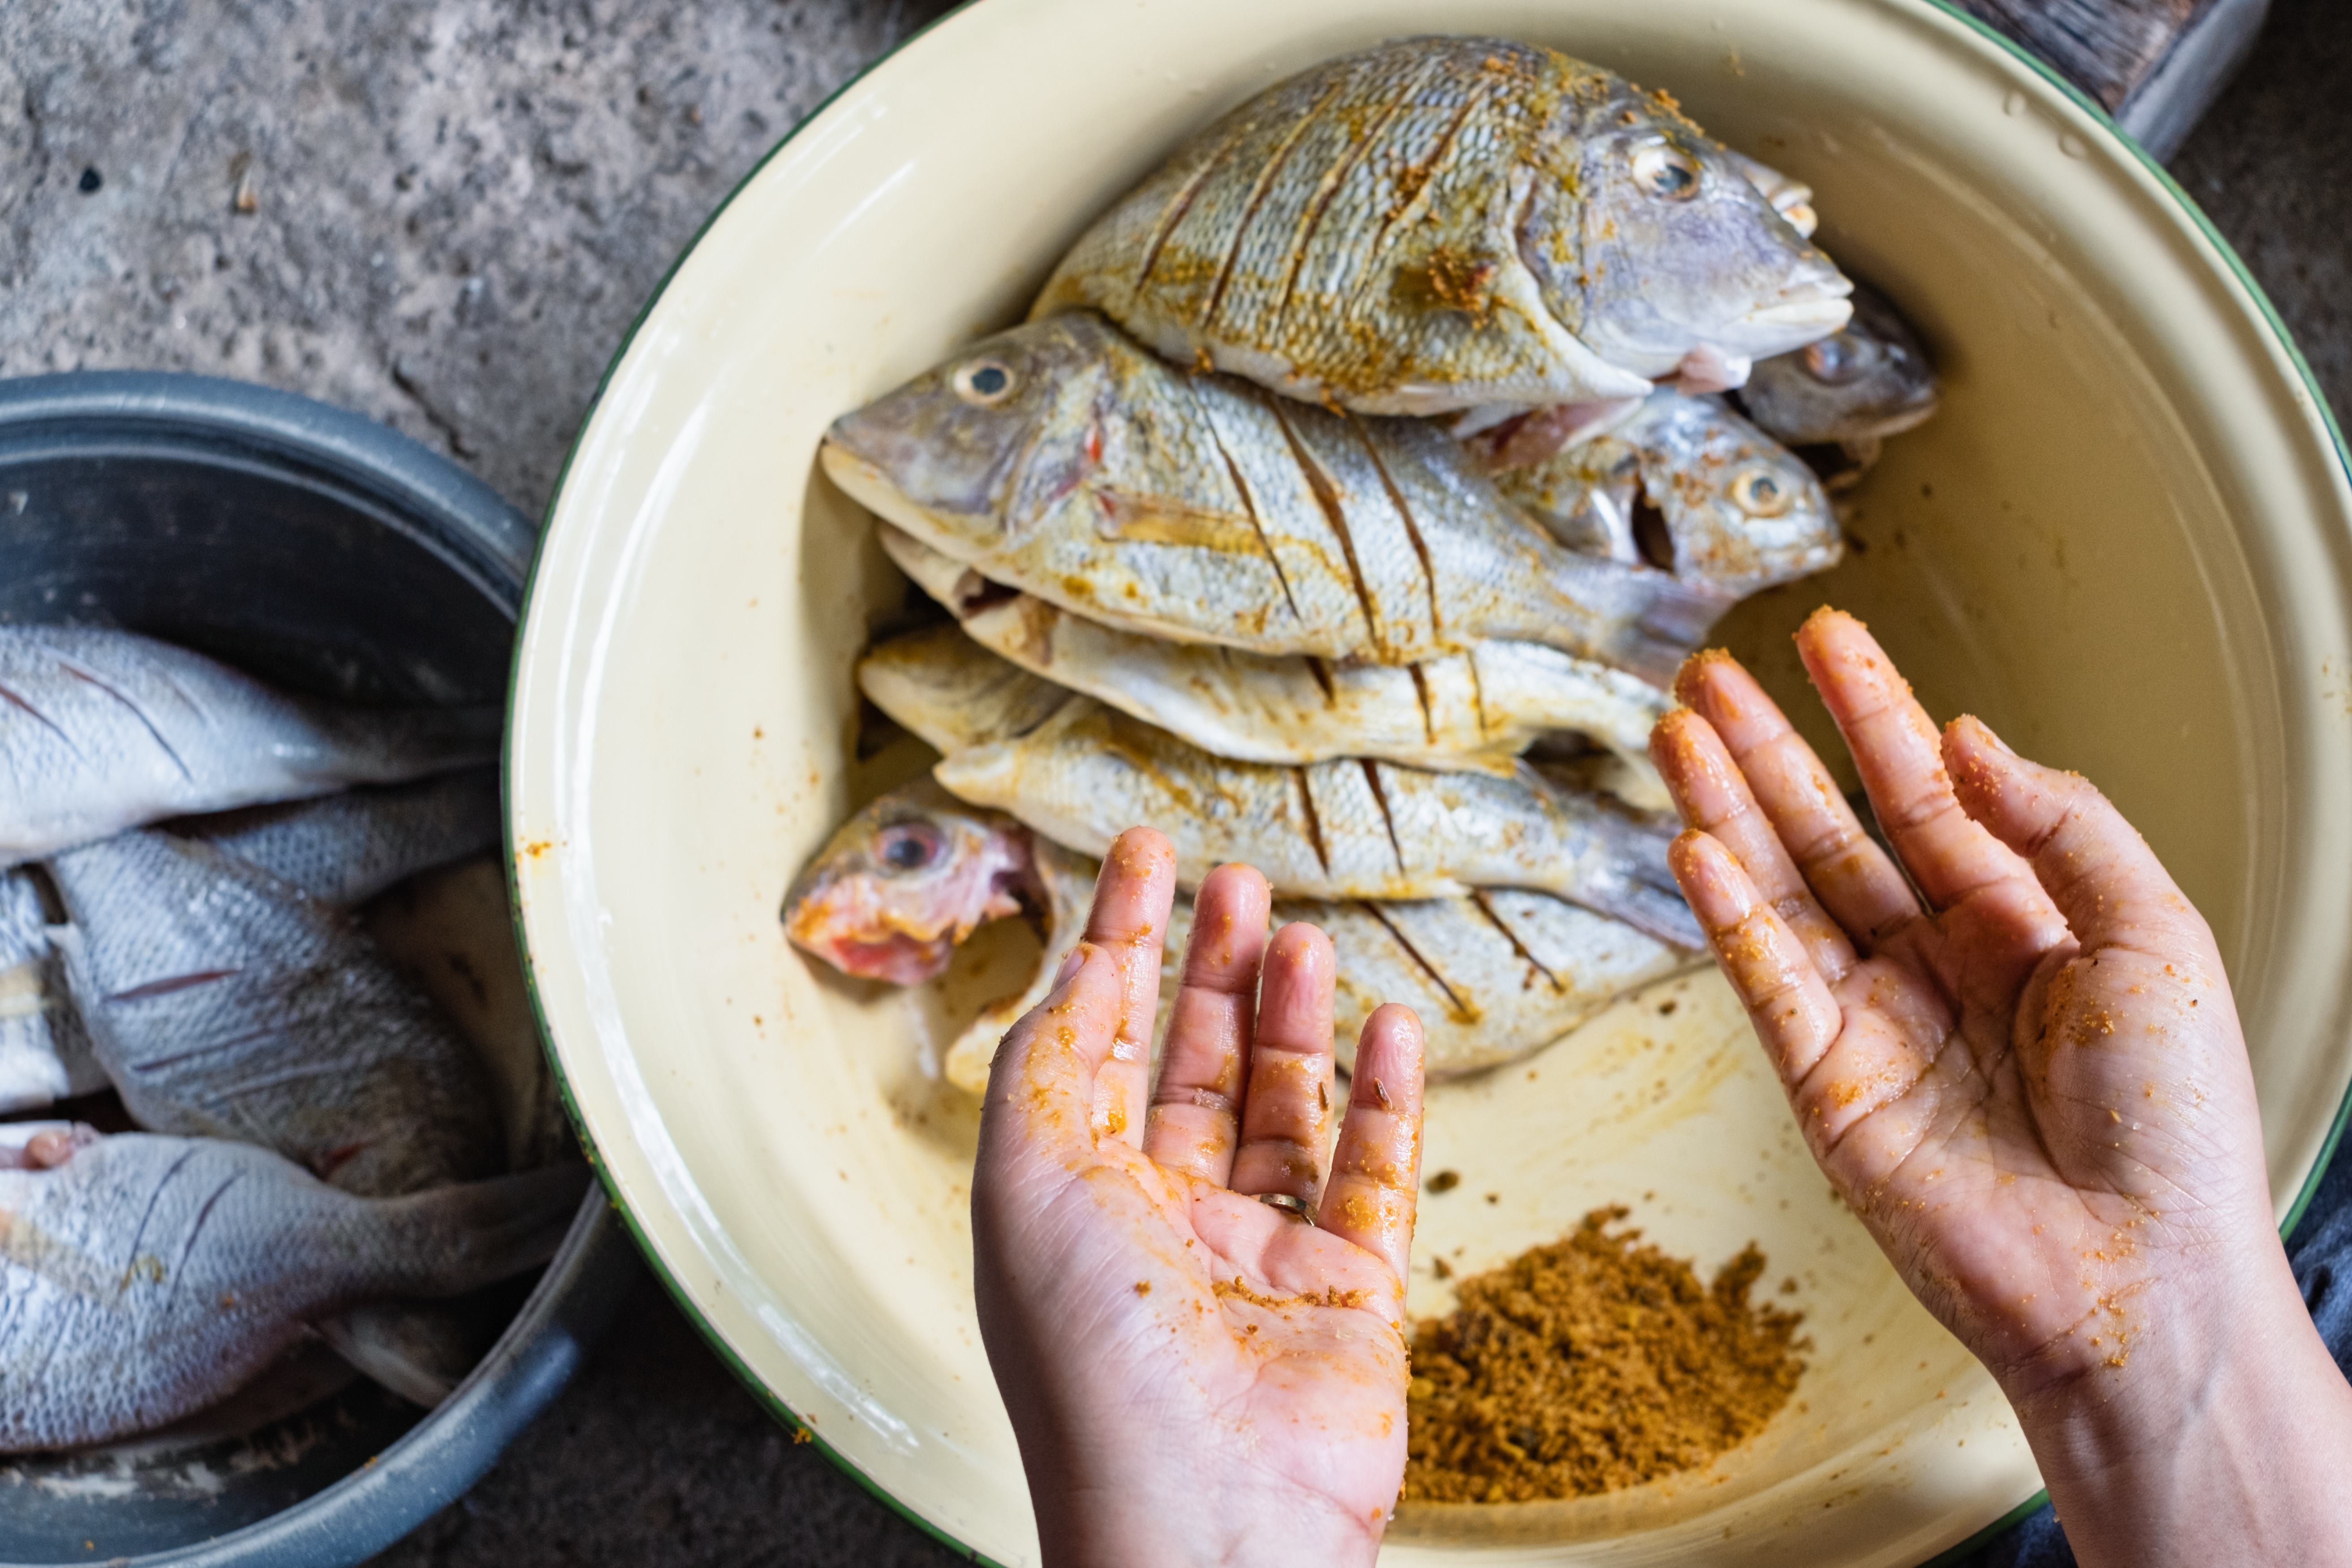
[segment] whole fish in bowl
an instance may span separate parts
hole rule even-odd
[[[1738,386],[1753,363],[1832,332],[1845,321],[1847,282],[1751,180],[1752,161],[1732,158],[1667,98],[1549,48],[1493,37],[1441,37],[1397,40],[1325,62],[1270,87],[1192,136],[1081,236],[1045,286],[1032,313],[1098,309],[1171,360],[1245,375],[1285,395],[1376,414],[1473,413],[1473,424],[1538,407],[1621,404],[1647,395],[1652,379],[1679,375],[1697,388]]]
[[[1884,439],[1914,428],[1933,416],[1939,404],[1938,382],[1933,362],[1917,333],[1882,294],[1858,284],[1853,297],[1853,317],[1842,330],[1802,349],[1761,362],[1737,395],[1748,418],[1762,430],[1800,451],[1833,494],[1853,488],[1877,460]]]

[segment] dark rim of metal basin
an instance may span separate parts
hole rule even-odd
[[[161,373],[100,371],[0,381],[0,434],[16,451],[49,446],[78,456],[173,455],[247,468],[333,498],[410,539],[472,584],[509,620],[518,615],[533,533],[527,519],[486,484],[402,435],[360,416],[293,395],[218,378]],[[592,1188],[554,1259],[488,1354],[449,1398],[364,1467],[268,1519],[209,1541],[123,1561],[153,1568],[317,1568],[361,1562],[389,1546],[470,1488],[566,1384],[636,1274],[632,1252],[601,1190]]]
[[[2100,132],[2138,162],[2199,229],[2247,293],[2297,372],[2330,434],[2339,465],[2352,470],[2343,432],[2321,386],[2280,315],[2234,249],[2164,167],[2116,126],[2111,114],[2031,51],[1948,0],[1885,0],[1899,8],[1925,8],[1979,35],[2021,62],[2091,117]],[[660,1257],[638,1219],[614,1188],[613,1201],[656,1276],[712,1349],[775,1417],[792,1426],[843,1471],[911,1525],[976,1563],[993,1563],[877,1484],[793,1412],[731,1349]],[[931,31],[958,22],[975,7],[967,5],[920,28],[845,81],[762,157],[716,207],[678,254],[617,345],[582,417],[542,521],[551,521],[592,419],[635,340],[660,302],[688,256],[747,186],[799,136],[878,68]],[[2290,1233],[2312,1198],[2352,1119],[2352,1091],[2339,1105],[2321,1153],[2280,1227]],[[1921,1568],[1956,1564],[2049,1501],[2042,1490],[1967,1540],[1922,1564]],[[602,1178],[611,1184],[561,1062],[550,1047],[555,1075],[572,1121]],[[548,1029],[534,970],[526,963],[531,999],[545,1037]],[[524,616],[539,578],[535,556],[525,592]]]

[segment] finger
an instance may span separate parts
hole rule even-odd
[[[1405,1276],[1416,1215],[1423,1106],[1424,1036],[1417,1016],[1406,1006],[1388,1003],[1375,1011],[1362,1029],[1351,1079],[1350,1096],[1317,1223],[1325,1229],[1382,1258],[1401,1281]]]
[[[1093,1117],[1099,1072],[1111,1057],[1122,987],[1117,963],[1103,948],[1081,942],[1066,959],[1052,993],[1009,1030],[992,1064],[981,1126],[982,1166],[992,1169],[992,1161],[1044,1149],[1065,1152],[1091,1148],[1095,1142]]]
[[[1707,935],[1719,966],[1739,997],[1784,1086],[1792,1089],[1803,1081],[1838,1035],[1843,1015],[1825,980],[1811,963],[1801,942],[1760,896],[1730,852],[1706,834],[1693,831],[1680,836],[1669,850],[1670,862],[1686,899]]]
[[[1331,1112],[1334,1073],[1332,1045],[1335,964],[1328,937],[1311,924],[1294,922],[1277,932],[1266,949],[1249,1071],[1241,1116],[1241,1140],[1231,1171],[1233,1190],[1249,1195],[1285,1194],[1315,1205],[1320,1192]]]
[[[1740,769],[1708,721],[1694,710],[1677,710],[1661,719],[1652,732],[1651,752],[1686,826],[1706,834],[1732,853],[1759,891],[1796,934],[1813,963],[1832,984],[1853,967],[1857,952],[1845,933],[1816,900],[1773,823],[1765,816]]]
[[[2017,755],[1979,720],[1964,715],[1946,729],[1941,746],[1959,804],[1969,816],[2030,864],[2033,876],[2085,951],[2117,945],[2148,951],[2174,948],[2184,936],[2206,952],[2215,952],[2209,927],[2136,829],[2095,787],[2079,775],[2051,769]]]
[[[1807,620],[1796,637],[1800,656],[1852,752],[1881,827],[1923,895],[1938,910],[1949,909],[1978,889],[2030,875],[2020,858],[1960,810],[1943,764],[1938,732],[1884,652],[1858,619],[1824,606]]]
[[[1920,914],[1918,902],[1900,870],[1865,833],[1826,767],[1750,674],[1727,655],[1711,650],[1687,661],[1676,679],[1676,695],[1716,731],[1810,890],[1861,952],[1868,952]],[[1756,869],[1738,841],[1719,837],[1752,872]]]
[[[1204,878],[1194,899],[1194,915],[1142,1146],[1147,1156],[1164,1168],[1188,1172],[1217,1185],[1225,1185],[1233,1171],[1244,1071],[1253,1039],[1261,960],[1265,951],[1270,894],[1265,877],[1247,865],[1227,865]]]
[[[1096,1075],[1094,1124],[1099,1132],[1140,1146],[1148,1101],[1151,1034],[1156,1016],[1162,942],[1174,896],[1176,857],[1167,838],[1153,828],[1138,826],[1120,834],[1104,858],[1087,928],[1087,942],[1109,952],[1120,974],[1120,1007],[1108,1056]]]

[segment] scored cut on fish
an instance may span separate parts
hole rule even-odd
[[[71,1001],[61,961],[48,941],[49,914],[35,873],[20,867],[0,872],[0,1115],[44,1109],[58,1100],[103,1089],[108,1083]]]
[[[163,826],[173,836],[206,844],[336,908],[353,909],[417,873],[493,847],[500,842],[499,780],[495,767],[477,766],[401,785],[355,788],[331,795],[180,819]]]
[[[498,707],[368,710],[285,694],[209,658],[157,640],[121,631],[48,626],[0,626],[0,867],[33,859],[161,818],[324,794],[354,783],[394,783],[495,758],[502,716]]]
[[[1751,361],[1801,345],[1843,325],[1847,282],[1750,180],[1749,170],[1683,116],[1672,99],[1549,49],[1487,37],[1401,39],[1324,62],[1271,87],[1199,132],[1084,233],[1048,281],[1032,313],[1099,309],[1171,361],[1243,374],[1283,395],[1378,414],[1424,415],[1496,405],[1523,409],[1643,396],[1650,381],[1696,366],[1735,386]]]
[[[100,1442],[160,1426],[223,1398],[284,1352],[312,1321],[369,1302],[460,1295],[546,1260],[560,1244],[589,1181],[581,1166],[494,1179],[395,1199],[364,1199],[332,1188],[268,1150],[226,1142],[126,1134],[99,1139],[51,1170],[0,1169],[0,1452],[26,1452]]]
[[[1003,584],[1120,630],[1264,652],[1409,664],[1495,637],[1537,641],[1664,683],[1722,608],[1660,571],[1570,553],[1505,501],[1463,444],[1422,420],[1368,418],[1286,401],[1234,377],[1181,374],[1090,312],[1038,321],[984,341],[905,386],[835,421],[820,451],[824,470],[854,499],[933,549]]]
[[[1287,764],[1362,755],[1432,769],[1510,773],[1518,753],[1546,731],[1574,731],[1611,748],[1637,771],[1647,771],[1646,735],[1673,701],[1664,691],[1632,675],[1536,643],[1496,639],[1406,667],[1260,654],[1209,645],[1172,643],[1102,625],[1027,595],[1003,589],[888,524],[880,524],[884,550],[927,592],[959,616],[963,635],[931,627],[889,640],[866,656],[884,668],[879,680],[908,679],[908,669],[992,656],[1158,725],[1208,752],[1238,760]],[[976,726],[953,750],[1018,729],[982,734]],[[887,711],[893,703],[868,692]]]
[[[377,1196],[487,1175],[497,1168],[503,1145],[483,1070],[467,1042],[342,914],[213,847],[149,828],[67,852],[47,862],[70,922],[50,931],[98,1057],[131,1114],[151,1131],[242,1140],[270,1147],[344,1190]]]
[[[1844,535],[1828,496],[1808,464],[1717,399],[1665,390],[1647,399],[1634,416],[1609,434],[1532,466],[1506,468],[1493,476],[1500,491],[1571,550],[1646,563],[1669,573],[1694,594],[1710,595],[1726,607],[1748,595],[1827,569],[1843,559]]]
[[[1099,856],[1127,826],[1147,822],[1167,833],[1177,852],[1180,880],[1192,887],[1216,864],[1238,860],[1258,867],[1279,893],[1317,898],[1395,900],[1455,896],[1482,886],[1533,887],[1580,903],[1682,945],[1698,947],[1702,936],[1665,864],[1674,825],[1549,783],[1530,768],[1507,780],[1475,773],[1434,773],[1362,758],[1287,768],[1215,758],[1156,728],[1088,699],[1076,698],[1028,735],[951,753],[934,768],[933,777],[962,800],[1006,812],[1066,847]]]

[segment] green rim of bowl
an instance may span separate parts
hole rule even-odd
[[[527,990],[542,1046],[571,1121],[613,1207],[672,1299],[724,1363],[770,1412],[882,1504],[926,1535],[988,1568],[1003,1567],[939,1527],[870,1479],[762,1382],[712,1325],[664,1260],[637,1217],[617,1191],[554,1047],[533,966],[525,962]],[[2340,468],[2352,475],[2344,433],[2313,371],[2264,290],[2194,199],[2098,103],[2033,53],[1949,0],[1881,0],[1885,4],[1925,5],[1990,40],[2070,98],[2140,163],[2195,225],[2245,290],[2297,372],[2329,433]],[[828,108],[908,46],[978,3],[971,0],[910,34],[847,79],[761,156],[710,213],[667,269],[613,353],[583,415],[547,503],[529,571],[517,626],[527,626],[538,589],[549,526],[592,419],[632,344],[683,263],[750,183]],[[511,790],[513,732],[510,725],[504,742],[501,773],[509,910],[520,951],[529,953],[514,842]],[[2290,1234],[2311,1201],[2352,1119],[2352,1091],[2347,1091],[2319,1156],[2279,1229]],[[1924,1563],[1920,1568],[1949,1568],[2040,1510],[2050,1500],[2044,1489],[1970,1537]],[[522,640],[518,636],[509,690],[519,681]]]

